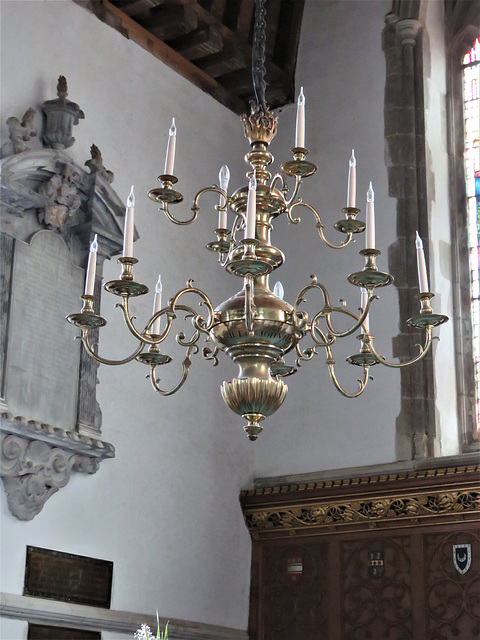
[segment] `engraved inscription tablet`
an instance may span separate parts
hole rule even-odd
[[[13,276],[13,290],[7,353],[6,382],[6,402],[11,413],[70,430],[75,430],[80,349],[79,342],[73,340],[71,328],[65,321],[65,316],[78,306],[78,294],[82,291],[83,271],[72,264],[67,246],[59,235],[48,231],[41,231],[35,235],[30,245],[16,240]]]
[[[56,627],[43,625],[29,624],[28,631],[27,640],[101,640],[101,632],[91,631],[83,629],[73,629],[61,627]]]
[[[35,547],[27,546],[27,553],[24,590],[22,595],[26,595],[105,608],[110,608],[113,562],[81,556]]]

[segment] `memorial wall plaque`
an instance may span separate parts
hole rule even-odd
[[[25,581],[23,595],[38,597],[105,608],[110,608],[113,567],[113,562],[40,548],[27,546]]]
[[[60,236],[49,231],[40,231],[33,238],[30,245],[17,241],[16,246],[13,277],[14,282],[8,340],[6,375],[6,401],[11,413],[67,429],[75,430],[79,371],[80,344],[73,339],[71,328],[65,321],[65,316],[78,306],[78,293],[82,290],[83,270],[72,264],[69,250]]]
[[[58,627],[43,625],[29,624],[28,631],[27,640],[101,640],[101,632],[93,631],[82,629],[74,629],[62,627]]]

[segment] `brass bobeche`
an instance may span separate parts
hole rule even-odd
[[[431,292],[419,295],[421,307],[419,314],[409,319],[407,324],[425,331],[425,341],[418,354],[408,362],[390,363],[374,349],[373,336],[364,328],[377,289],[391,284],[394,277],[379,270],[376,263],[380,252],[374,248],[360,251],[365,261],[363,269],[348,276],[349,283],[368,290],[368,301],[360,313],[351,312],[343,302],[336,306],[331,303],[328,291],[315,277],[302,289],[293,305],[273,294],[269,286],[269,274],[280,267],[285,259],[282,252],[271,243],[272,222],[283,213],[293,225],[300,222],[295,209],[302,207],[311,213],[322,242],[337,250],[349,245],[354,235],[364,231],[365,223],[356,219],[361,210],[353,207],[343,208],[344,218],[335,224],[335,229],[345,237],[337,245],[326,238],[322,218],[314,207],[298,198],[303,180],[316,172],[317,167],[306,159],[308,149],[292,148],[293,159],[283,164],[280,172],[272,176],[268,170],[274,159],[268,148],[276,132],[277,118],[259,107],[249,115],[242,118],[250,149],[245,158],[248,167],[247,178],[256,177],[256,239],[239,240],[236,235],[245,229],[248,186],[242,186],[230,195],[216,185],[202,188],[194,197],[191,217],[183,220],[171,215],[170,206],[182,202],[183,196],[172,188],[177,182],[176,176],[160,175],[161,186],[148,192],[149,197],[156,202],[169,220],[178,225],[190,224],[198,217],[200,198],[209,193],[221,195],[222,206],[216,204],[217,211],[227,209],[235,216],[230,228],[213,230],[217,239],[207,244],[207,249],[217,254],[219,263],[230,273],[243,280],[243,288],[214,309],[209,297],[191,281],[170,300],[167,306],[150,318],[143,330],[137,330],[129,310],[129,298],[146,294],[148,288],[133,278],[134,258],[119,258],[122,268],[121,278],[105,283],[105,289],[121,298],[120,307],[129,331],[139,342],[135,351],[121,361],[107,360],[98,355],[89,341],[89,332],[107,322],[93,312],[94,296],[82,296],[84,303],[81,313],[69,315],[68,320],[83,330],[81,338],[88,353],[99,362],[116,366],[135,359],[149,367],[152,386],[160,395],[167,396],[179,390],[187,379],[193,355],[198,352],[198,341],[202,335],[215,346],[202,348],[202,356],[216,365],[220,351],[226,354],[240,367],[237,377],[222,384],[221,394],[228,407],[247,421],[245,430],[252,441],[263,431],[260,422],[277,411],[285,399],[287,388],[283,378],[296,372],[297,368],[323,350],[334,387],[345,397],[355,398],[365,391],[371,366],[382,364],[388,367],[404,367],[423,358],[432,344],[432,328],[448,320],[446,316],[434,314],[430,305]],[[192,320],[193,334],[188,338],[182,331],[176,334],[176,341],[186,352],[178,382],[169,390],[162,389],[155,368],[172,362],[171,356],[160,352],[160,346],[170,334],[180,312]],[[348,362],[364,370],[357,389],[349,392],[339,383],[332,348],[337,339],[352,335],[358,330],[362,330],[360,352],[348,358]],[[311,319],[301,308],[310,294],[321,296],[318,311]],[[347,316],[352,323],[346,331],[338,331],[334,322],[338,315]],[[183,300],[196,296],[204,313],[198,313]],[[160,318],[164,319],[164,327],[160,334],[152,334],[152,325]],[[290,352],[296,356],[296,367],[283,360]],[[302,349],[300,343],[305,336],[311,344]],[[290,188],[286,178],[294,178],[294,185]]]

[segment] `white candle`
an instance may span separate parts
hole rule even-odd
[[[423,243],[417,231],[416,232],[416,239],[415,243],[416,245],[417,261],[418,277],[420,293],[425,293],[429,292],[429,287],[427,271],[423,246]]]
[[[97,252],[98,248],[97,234],[96,233],[90,247],[85,284],[84,295],[94,296],[94,294],[96,267]]]
[[[250,180],[249,185],[248,198],[247,202],[246,223],[244,239],[255,239],[256,221],[256,178],[255,173]]]
[[[230,173],[229,169],[227,165],[223,165],[219,173],[219,185],[222,190],[227,191],[230,177]],[[227,229],[227,213],[226,209],[224,210],[219,210],[219,229]],[[226,201],[223,195],[220,195],[219,206],[223,209],[226,205]]]
[[[274,286],[274,288],[273,292],[275,296],[282,300],[284,299],[284,288],[281,282],[277,281]]]
[[[375,249],[375,225],[374,202],[374,191],[371,181],[369,187],[367,194],[367,204],[366,227],[366,249]]]
[[[349,161],[349,165],[347,199],[347,207],[355,208],[356,204],[356,161],[353,148],[351,157]]]
[[[166,155],[165,165],[165,169],[164,171],[165,175],[169,175],[173,176],[175,156],[176,138],[176,131],[175,118],[172,118],[172,124],[169,129],[169,136]]]
[[[155,288],[155,293],[153,309],[153,315],[160,311],[162,307],[162,288],[161,275],[159,274],[157,282]],[[151,334],[160,334],[160,324],[161,318],[159,317],[153,322],[151,330]]]
[[[305,97],[303,91],[303,87],[301,87],[300,93],[298,97],[297,106],[296,124],[295,147],[300,148],[305,148]]]
[[[361,290],[361,301],[360,305],[363,313],[365,310],[368,302],[369,296],[367,289],[366,289],[362,287]],[[369,315],[367,315],[363,323],[365,332],[368,333],[369,331]]]
[[[134,207],[135,203],[134,190],[132,185],[130,193],[127,199],[127,203],[124,226],[123,253],[123,257],[133,257],[133,248],[134,226]]]

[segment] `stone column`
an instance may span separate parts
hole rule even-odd
[[[401,358],[414,354],[415,343],[423,343],[423,333],[414,331],[405,324],[406,319],[418,312],[419,303],[415,296],[418,292],[415,240],[415,230],[419,231],[428,253],[428,216],[426,190],[423,85],[421,43],[421,24],[416,18],[402,17],[389,13],[386,19],[383,42],[387,63],[387,73],[385,95],[385,132],[389,156],[388,160],[389,194],[397,199],[397,241],[389,248],[389,271],[395,275],[399,296],[400,320],[400,332],[393,340],[394,355]],[[401,410],[397,420],[397,432],[396,445],[398,459],[422,459],[435,454],[435,413],[432,360],[430,353],[423,361],[401,371]]]

